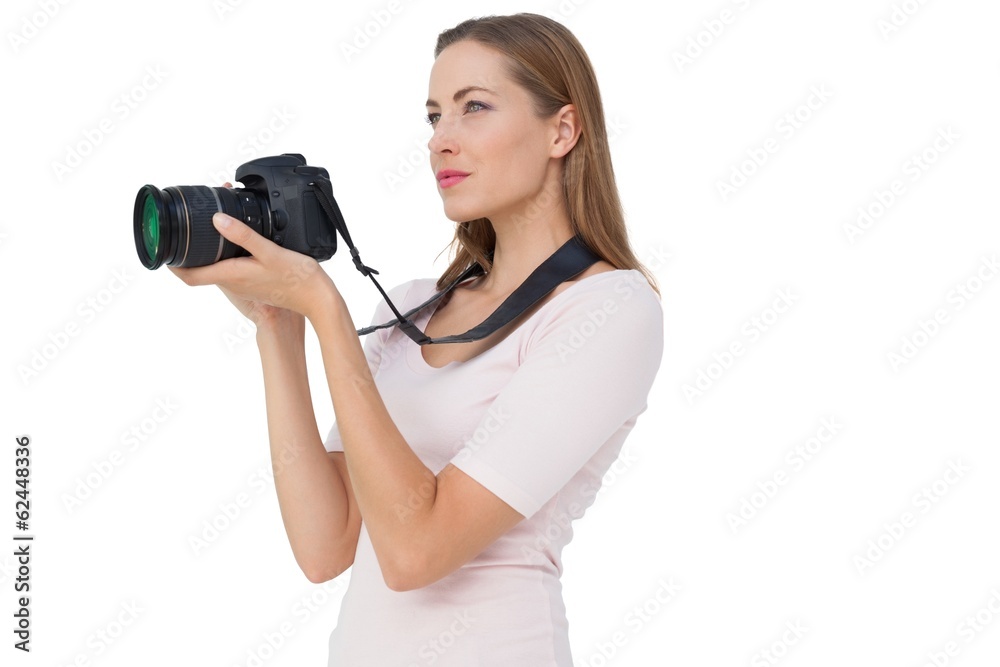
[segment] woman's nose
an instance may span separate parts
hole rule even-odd
[[[428,148],[432,154],[436,154],[449,153],[453,154],[458,152],[457,143],[455,139],[454,133],[445,120],[439,119],[435,125],[433,134],[428,142]]]

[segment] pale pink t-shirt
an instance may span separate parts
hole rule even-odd
[[[617,270],[585,277],[555,296],[501,342],[471,360],[435,368],[424,362],[420,347],[395,328],[376,331],[365,342],[365,351],[380,393],[393,420],[412,449],[435,474],[451,462],[527,518],[458,570],[423,588],[399,593],[386,587],[364,524],[336,628],[330,635],[329,665],[339,667],[404,667],[430,665],[438,667],[572,667],[566,610],[561,596],[561,552],[572,536],[571,522],[589,507],[638,415],[646,409],[646,399],[661,360],[663,344],[663,313],[658,297],[638,270]],[[402,313],[434,294],[434,280],[424,278],[397,287],[389,295]],[[325,442],[328,451],[343,451],[336,423]],[[393,318],[383,302],[372,320],[380,324]],[[431,305],[414,321],[423,330],[435,307]]]

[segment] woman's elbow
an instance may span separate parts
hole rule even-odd
[[[301,570],[306,577],[308,581],[314,584],[320,584],[336,578],[350,567],[353,563],[353,555],[349,558],[333,560],[329,559],[323,560],[317,560],[307,563],[300,562],[299,565]]]
[[[309,582],[315,584],[321,584],[336,578],[336,577],[343,572],[329,569],[310,569],[302,568],[302,570]]]
[[[393,558],[391,562],[380,566],[385,584],[391,590],[398,592],[410,591],[425,587],[440,578],[433,573],[426,560],[420,558],[416,553],[401,554]]]
[[[395,592],[406,592],[416,590],[422,588],[432,582],[425,583],[417,578],[404,576],[384,576],[385,583],[389,589]]]

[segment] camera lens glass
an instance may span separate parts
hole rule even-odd
[[[136,250],[141,262],[149,269],[156,269],[163,265],[182,267],[200,266],[214,263],[228,258],[248,255],[246,251],[219,235],[212,222],[212,216],[220,211],[242,221],[267,238],[271,238],[271,218],[267,199],[258,198],[256,193],[248,189],[200,186],[178,186],[161,189],[146,184],[138,192],[135,203],[133,225]]]
[[[160,237],[160,226],[159,213],[156,207],[154,198],[150,194],[146,193],[143,199],[143,204],[141,224],[141,230],[145,252],[148,257],[156,257],[159,245]]]

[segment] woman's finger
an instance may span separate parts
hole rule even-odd
[[[205,266],[184,268],[170,267],[167,268],[181,279],[185,283],[190,286],[198,286],[216,284],[227,279],[227,278],[220,269],[224,263],[218,263]]]
[[[275,244],[258,233],[250,227],[237,219],[217,211],[213,216],[212,220],[216,229],[224,238],[248,251],[254,256],[263,260],[268,257],[275,247]]]

